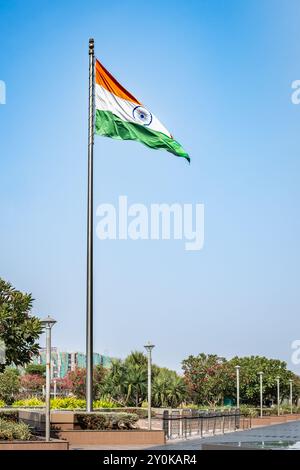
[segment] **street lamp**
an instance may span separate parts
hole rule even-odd
[[[236,372],[236,385],[237,397],[236,404],[238,410],[240,407],[240,366],[238,365],[235,366]]]
[[[152,350],[155,346],[149,342],[144,346],[147,351],[148,357],[148,430],[151,430],[151,356]]]
[[[260,380],[260,418],[264,417],[263,416],[263,372],[259,372]]]
[[[57,321],[49,316],[41,321],[41,325],[44,327],[46,334],[46,397],[45,420],[45,437],[46,441],[50,441],[50,398],[51,364],[51,329]]]
[[[290,388],[290,412],[292,415],[293,411],[293,380],[291,379],[289,380]]]
[[[276,377],[277,385],[277,413],[279,417],[280,415],[280,377],[278,376]]]

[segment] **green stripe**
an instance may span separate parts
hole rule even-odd
[[[164,149],[171,153],[180,157],[183,157],[190,161],[188,154],[184,150],[178,142],[160,132],[154,131],[148,128],[139,124],[123,121],[111,112],[107,111],[96,110],[95,123],[95,134],[102,135],[117,139],[128,140],[136,140],[154,149]]]

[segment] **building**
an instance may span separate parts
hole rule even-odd
[[[75,370],[75,368],[86,368],[86,354],[79,352],[62,352],[58,350],[58,348],[53,347],[51,350],[51,378],[61,378],[65,377],[68,372]],[[110,367],[112,362],[112,358],[102,355],[98,353],[93,353],[93,361],[94,365],[101,365],[106,368]],[[33,358],[32,363],[35,364],[46,364],[46,348],[41,348],[38,355]]]

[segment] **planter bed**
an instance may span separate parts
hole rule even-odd
[[[165,436],[164,431],[156,430],[146,431],[148,430],[105,430],[101,431],[95,430],[62,430],[56,432],[55,435],[61,439],[66,439],[70,445],[125,445],[141,445],[145,444],[154,445],[161,445],[165,444]]]
[[[10,441],[0,440],[0,451],[4,450],[10,450],[8,451],[15,450],[30,450],[28,451],[35,450],[69,450],[69,443],[65,440],[54,439],[49,442],[47,442],[43,439],[37,437],[31,440],[25,441],[17,441],[19,440]]]

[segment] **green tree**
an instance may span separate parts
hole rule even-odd
[[[165,368],[161,368],[155,376],[153,382],[152,391],[152,395],[153,405],[157,407],[177,407],[185,400],[187,396],[187,392],[185,383],[182,377],[179,377],[175,372]]]
[[[276,377],[280,376],[280,391],[281,401],[285,398],[289,398],[289,380],[293,379],[295,383],[294,390],[294,396],[300,395],[299,380],[297,380],[297,376],[287,369],[286,362],[275,359],[271,359],[261,356],[239,357],[235,356],[228,363],[233,373],[236,365],[240,365],[240,394],[241,402],[258,406],[260,401],[260,389],[259,372],[263,371],[263,394],[265,402],[271,401],[276,402],[277,398],[277,386]],[[235,388],[231,389],[233,384],[227,390],[227,394],[235,395]]]
[[[139,351],[132,351],[126,358],[124,362],[125,367],[138,366],[138,367],[147,369],[147,358],[145,354]]]
[[[46,365],[42,364],[28,364],[26,367],[26,374],[32,375],[36,375],[44,377],[46,374]]]
[[[25,294],[14,289],[12,285],[0,278],[0,338],[5,346],[5,364],[0,364],[0,371],[5,369],[5,366],[13,364],[18,365],[24,365],[30,362],[32,356],[38,353],[39,346],[37,341],[42,330],[39,319],[30,315],[33,301],[31,294]]]
[[[14,397],[19,393],[20,389],[20,380],[19,373],[17,369],[10,368],[6,368],[4,372],[0,373],[0,399],[4,401],[8,406],[14,401]]]
[[[123,380],[123,384],[127,390],[126,405],[133,405],[137,407],[145,400],[147,391],[147,373],[146,369],[142,366],[129,364],[126,368]]]

